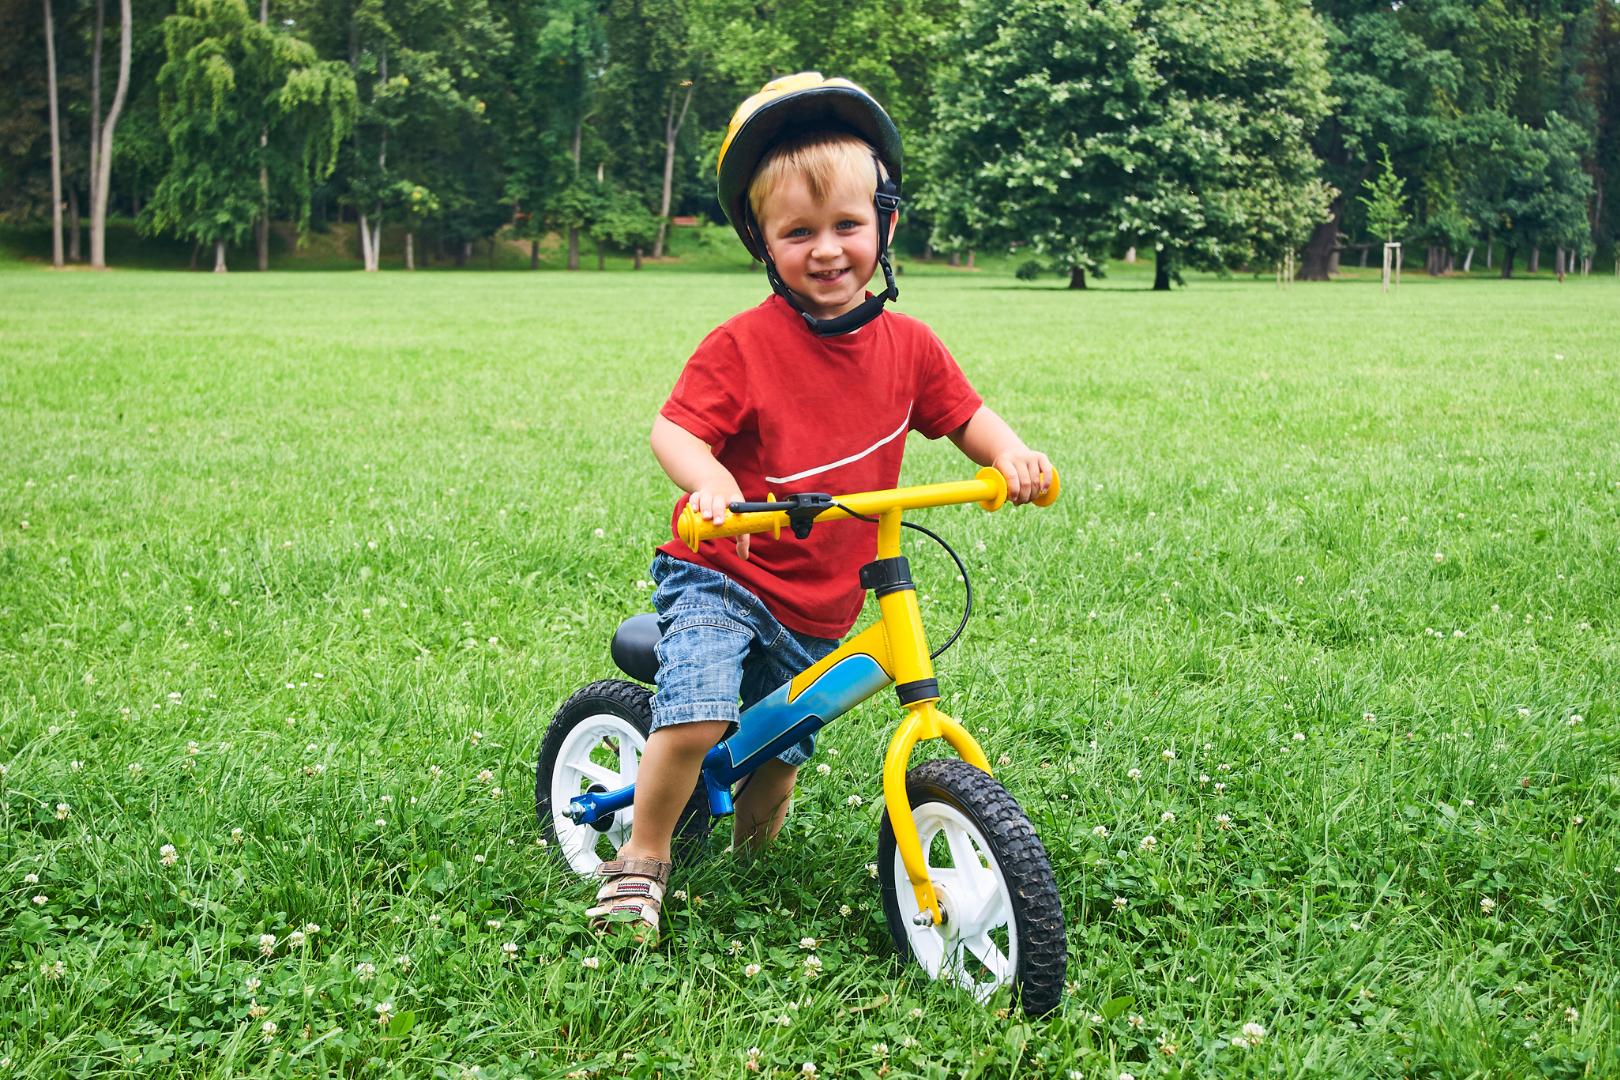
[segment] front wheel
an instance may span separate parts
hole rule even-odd
[[[537,759],[536,810],[540,829],[571,869],[584,875],[592,874],[600,863],[613,857],[630,835],[634,807],[627,807],[592,824],[576,824],[564,814],[572,798],[589,791],[613,791],[635,782],[651,726],[651,694],[645,687],[622,680],[601,680],[578,690],[559,708],[547,730]],[[676,862],[687,863],[700,856],[712,824],[701,780],[682,813],[672,841]]]
[[[994,778],[963,761],[947,759],[927,762],[907,772],[906,785],[929,874],[939,899],[943,923],[917,925],[920,909],[902,862],[889,816],[885,813],[880,828],[878,862],[886,920],[901,960],[917,962],[931,977],[956,983],[983,1002],[1002,987],[1010,987],[1028,1015],[1037,1016],[1052,1011],[1062,999],[1066,966],[1066,938],[1061,906],[1048,857],[1021,807]]]

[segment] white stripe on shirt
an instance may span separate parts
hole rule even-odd
[[[864,450],[833,462],[808,469],[784,477],[766,476],[766,481],[775,484],[789,483],[800,480],[847,465],[867,456],[908,431],[911,409],[908,405],[907,414],[901,425],[889,435],[879,440]]]

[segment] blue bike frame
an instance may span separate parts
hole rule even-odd
[[[701,774],[711,814],[721,816],[733,813],[732,785],[768,761],[893,683],[893,677],[880,658],[888,659],[880,643],[868,639],[881,626],[873,626],[741,713],[738,729],[715,746],[705,757]],[[591,824],[633,803],[634,784],[610,791],[584,793],[572,799],[565,815],[578,824]]]

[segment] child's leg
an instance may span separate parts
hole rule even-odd
[[[777,836],[788,814],[798,767],[773,759],[762,766],[746,779],[736,795],[733,843],[735,852],[755,854]]]
[[[704,756],[725,734],[730,725],[723,721],[679,723],[660,728],[650,735],[637,772],[631,837],[617,852],[621,858],[646,857],[670,862],[672,838],[681,813],[698,781]]]

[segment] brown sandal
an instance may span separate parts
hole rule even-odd
[[[616,925],[627,925],[635,928],[635,941],[651,943],[658,939],[662,902],[672,869],[672,863],[652,858],[632,858],[608,860],[598,866],[596,874],[605,881],[595,896],[598,904],[585,912],[595,930],[603,932]]]

